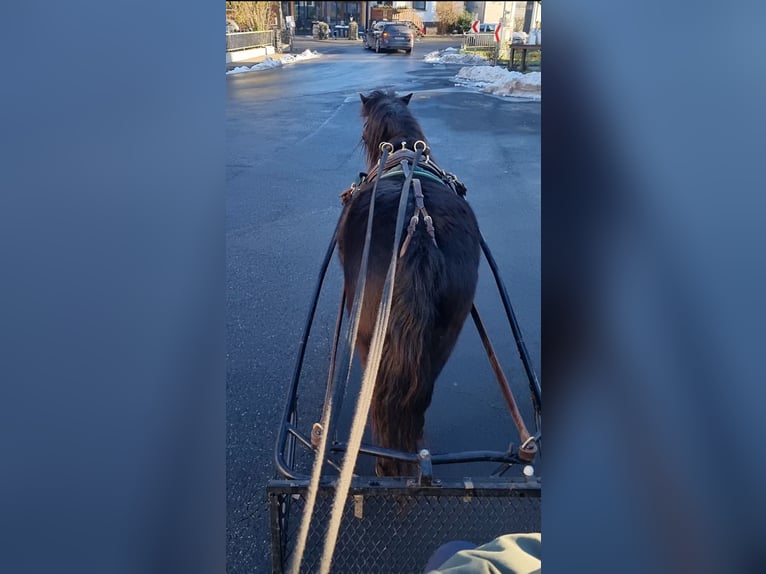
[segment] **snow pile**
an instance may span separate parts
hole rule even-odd
[[[272,59],[271,57],[267,57],[267,59],[255,65],[251,66],[250,70],[254,71],[259,70],[281,67],[284,63],[279,59]]]
[[[535,72],[524,74],[498,67],[482,66],[484,67],[462,67],[454,79],[461,85],[475,86],[485,92],[497,95],[520,97],[537,100],[541,100],[541,72]]]
[[[263,61],[252,66],[239,66],[226,72],[226,74],[236,74],[253,71],[257,71],[281,67],[286,64],[291,64],[300,61],[317,58],[320,56],[320,52],[312,52],[309,48],[303,52],[297,55],[287,54],[277,58],[268,57]]]
[[[320,52],[313,52],[309,49],[305,49],[302,53],[294,56],[289,54],[282,56],[282,63],[284,64],[293,63],[299,61],[307,60],[317,58],[320,56]]]
[[[481,57],[476,55],[458,53],[457,49],[449,47],[441,51],[434,51],[429,53],[424,57],[424,61],[430,63],[443,63],[469,65],[488,65],[488,61]]]
[[[283,66],[283,62],[279,59],[272,59],[271,57],[267,57],[266,60],[252,66],[239,66],[233,69],[226,72],[227,75],[232,74],[236,74],[253,71],[257,71],[266,69],[270,69]]]

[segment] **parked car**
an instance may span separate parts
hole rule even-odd
[[[497,25],[495,24],[480,24],[479,29],[480,33],[490,33],[495,31]]]
[[[407,54],[411,54],[414,44],[414,33],[406,23],[390,22],[379,22],[370,29],[365,36],[365,48],[369,49],[373,49],[377,52],[392,50],[404,50]]]
[[[526,43],[528,38],[528,34],[522,31],[516,31],[512,33],[512,44],[522,44]]]
[[[234,21],[230,19],[226,19],[226,33],[239,32],[240,30],[238,24]]]

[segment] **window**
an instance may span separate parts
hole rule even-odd
[[[420,2],[413,2],[413,9],[425,11],[426,9],[426,3],[427,2],[424,1]]]

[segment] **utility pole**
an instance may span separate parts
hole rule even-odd
[[[533,18],[535,7],[536,2],[530,0],[527,4],[525,14],[525,18],[523,27],[523,31],[529,34],[534,26]]]
[[[511,32],[515,32],[515,18],[516,6],[516,2],[512,2],[511,13]]]

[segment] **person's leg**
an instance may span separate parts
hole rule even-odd
[[[438,568],[445,562],[455,554],[462,550],[477,548],[477,545],[466,541],[451,541],[439,547],[430,557],[425,567],[424,572],[425,573]]]

